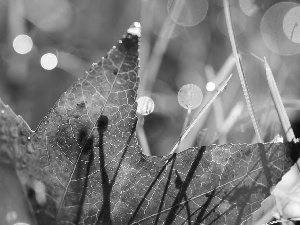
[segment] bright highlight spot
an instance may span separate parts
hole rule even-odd
[[[41,61],[40,62],[42,67],[46,70],[50,70],[54,69],[57,65],[58,64],[58,60],[56,56],[57,55],[55,55],[51,53],[47,53],[45,54],[41,57]]]
[[[177,96],[179,104],[184,108],[189,109],[194,109],[198,107],[201,103],[203,99],[203,95],[201,89],[197,86],[193,84],[189,84],[182,86],[182,87],[179,91]]]
[[[13,41],[13,47],[15,51],[19,54],[26,54],[30,52],[33,46],[33,42],[31,38],[27,35],[23,34],[16,36]]]
[[[127,32],[133,35],[135,35],[139,37],[141,36],[141,26],[139,22],[134,22],[132,26],[127,30]]]
[[[137,113],[138,113],[145,116],[146,115],[147,115],[153,112],[154,110],[155,105],[153,100],[149,97],[145,96],[141,97],[137,100],[138,105],[137,108]]]
[[[282,136],[278,134],[275,139],[274,142],[275,143],[283,143],[283,137]]]
[[[215,84],[212,82],[208,82],[206,85],[206,87],[207,91],[211,92],[215,90]]]

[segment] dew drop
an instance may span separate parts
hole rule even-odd
[[[144,96],[142,97],[140,97],[137,101],[138,104],[137,109],[137,113],[138,113],[145,116],[146,115],[147,115],[153,112],[155,106],[154,102],[150,97]]]
[[[214,83],[212,82],[208,82],[206,85],[207,92],[208,90],[209,92],[214,91],[216,87]]]
[[[4,114],[4,110],[1,110],[1,113]]]
[[[138,36],[139,38],[141,35],[141,27],[140,23],[136,22],[127,30],[127,33]]]
[[[283,143],[283,137],[282,136],[278,134],[275,138],[273,142],[276,143]]]
[[[96,63],[92,63],[91,68],[93,71],[96,67],[97,69],[98,64]]]
[[[122,40],[119,40],[120,45],[122,42]]]
[[[194,109],[198,107],[201,103],[203,99],[203,95],[201,89],[197,86],[193,84],[189,84],[182,86],[182,87],[179,91],[177,96],[179,104],[183,107],[187,109]]]

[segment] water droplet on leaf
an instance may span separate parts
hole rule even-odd
[[[203,99],[203,95],[201,89],[197,86],[193,84],[189,84],[182,86],[178,93],[178,101],[181,106],[187,109],[194,109],[198,107],[201,103]]]
[[[138,36],[139,38],[141,35],[141,27],[140,23],[136,22],[132,24],[134,25],[130,27],[127,31],[127,33]]]
[[[155,106],[154,102],[150,97],[144,96],[142,97],[140,97],[137,101],[138,104],[137,109],[137,113],[141,114],[142,115],[147,115],[153,112]]]

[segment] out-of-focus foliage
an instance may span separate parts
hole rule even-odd
[[[149,60],[145,56],[155,43],[161,28],[170,11],[170,0],[155,1],[139,0],[120,1],[114,0],[0,0],[0,68],[0,96],[6,104],[10,105],[16,113],[21,115],[34,128],[66,88],[77,78],[82,76],[92,62],[97,61],[109,49],[132,22],[140,20],[143,29],[141,51],[141,72]],[[204,19],[195,26],[182,26],[177,23],[159,68],[158,75],[152,88],[151,97],[155,103],[155,109],[153,113],[145,117],[144,127],[151,150],[158,149],[170,150],[180,134],[186,113],[177,100],[177,92],[185,84],[194,84],[205,90],[206,84],[215,76],[206,76],[205,66],[210,65],[216,74],[220,69],[231,52],[221,0],[208,1],[208,12],[195,9],[188,5],[182,8],[193,13],[205,14]],[[262,21],[266,22],[271,31],[283,30],[283,34],[293,34],[293,45],[299,47],[296,25],[298,20],[294,11],[287,10],[288,17],[282,16],[282,23],[269,25],[274,16],[274,22],[277,15],[267,14],[267,20],[262,20],[266,12],[277,3],[286,1],[231,0],[231,6],[233,23],[246,77],[259,123],[263,131],[264,141],[270,141],[282,130],[269,93],[263,64],[251,54],[267,58],[276,80],[281,96],[286,104],[286,108],[297,136],[297,128],[296,124],[299,107],[299,74],[299,54],[287,56],[274,52],[263,37],[268,30],[263,30]],[[253,139],[254,133],[246,107],[245,107],[226,137],[226,143],[250,143]],[[225,121],[237,102],[245,102],[235,68],[232,78],[225,92],[220,95],[222,111]],[[201,144],[222,143],[221,139],[214,140],[214,136],[219,133],[219,128],[216,124],[218,113],[214,113],[212,107],[202,123],[202,129],[207,129],[207,134],[213,134],[211,138],[205,138],[206,142]],[[29,54],[19,55],[14,50],[12,44],[16,35],[24,33],[31,37],[34,45]],[[40,60],[45,53],[54,53],[58,59],[58,66],[52,70],[46,70],[41,67]],[[173,15],[172,24],[177,17],[182,21],[190,21],[194,18],[201,18],[201,15],[194,15],[189,18]],[[270,31],[267,38],[277,40]],[[151,152],[160,156],[168,152]],[[208,93],[203,90],[204,102]],[[147,14],[142,8],[148,9]],[[142,72],[141,79],[145,79]],[[290,18],[294,19],[291,23]]]

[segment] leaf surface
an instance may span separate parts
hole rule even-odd
[[[211,146],[189,149],[180,153],[162,157],[147,156],[143,154],[135,136],[136,116],[136,105],[135,101],[138,84],[138,52],[140,31],[137,23],[128,30],[116,47],[112,48],[107,55],[91,68],[83,78],[79,80],[64,93],[40,124],[31,138],[35,152],[26,155],[29,174],[46,185],[47,202],[43,205],[32,203],[38,224],[197,224],[239,224],[250,216],[260,205],[261,201],[269,195],[270,188],[278,182],[282,176],[291,166],[295,160],[292,156],[294,149],[288,144],[271,144]]]
[[[11,109],[3,103],[0,98],[0,224],[5,225],[12,225],[19,221],[25,222],[29,224],[36,224],[26,194],[20,181],[17,172],[24,178],[23,183],[27,182],[25,174],[28,174],[24,166],[24,162],[26,162],[26,156],[29,152],[31,148],[30,142],[28,138],[32,132],[22,118],[15,115]],[[24,169],[26,172],[24,175]]]

